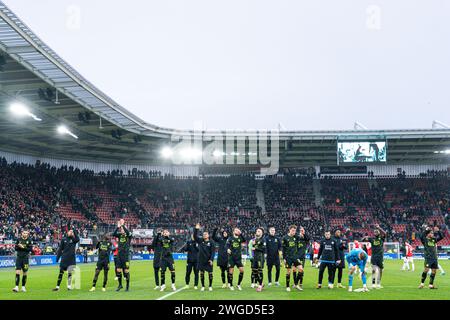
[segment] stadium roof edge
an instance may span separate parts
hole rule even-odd
[[[21,21],[1,0],[0,3],[0,48],[23,66],[40,78],[87,109],[123,129],[137,134],[156,137],[185,136],[204,137],[222,135],[248,136],[249,137],[256,136],[268,131],[262,130],[251,131],[239,130],[213,130],[202,131],[173,129],[160,127],[146,122],[127,110],[97,88],[80,74],[50,48]],[[430,129],[377,130],[352,130],[286,131],[270,130],[281,138],[288,139],[334,139],[379,137],[396,138],[420,138],[420,136],[434,136],[438,138],[450,138],[450,129],[442,128]]]

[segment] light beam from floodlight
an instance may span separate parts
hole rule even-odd
[[[160,153],[162,157],[167,159],[172,157],[173,153],[173,150],[169,147],[164,147],[160,152]]]
[[[71,136],[76,139],[78,139],[78,136],[77,136],[70,131],[66,126],[62,125],[60,125],[57,129],[58,133],[62,135],[66,135],[67,134]]]
[[[27,116],[28,116],[32,118],[36,121],[42,121],[42,119],[38,118],[36,115],[32,114],[29,110],[24,104],[15,102],[17,103],[11,103],[9,110],[15,115],[20,117]]]
[[[218,150],[214,150],[213,152],[213,156],[216,157],[224,156],[226,154],[222,151]]]
[[[202,155],[202,151],[197,149],[190,148],[186,148],[186,149],[181,150],[181,152],[180,152],[182,157],[189,160],[201,157]]]

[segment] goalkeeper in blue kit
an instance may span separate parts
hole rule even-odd
[[[366,275],[365,269],[368,257],[367,253],[361,249],[353,249],[346,257],[347,262],[349,267],[349,287],[348,291],[352,293],[353,280],[354,274],[358,267],[362,273],[362,277],[363,287],[362,291],[365,292],[369,291],[367,287],[366,280],[367,280]]]

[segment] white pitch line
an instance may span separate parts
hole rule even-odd
[[[155,300],[163,300],[181,291],[185,289],[184,287],[179,289],[178,289],[175,291],[169,293]]]

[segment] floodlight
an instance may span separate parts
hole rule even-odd
[[[57,132],[61,135],[69,135],[76,139],[78,139],[78,136],[77,136],[70,131],[65,125],[61,125],[57,128]]]

